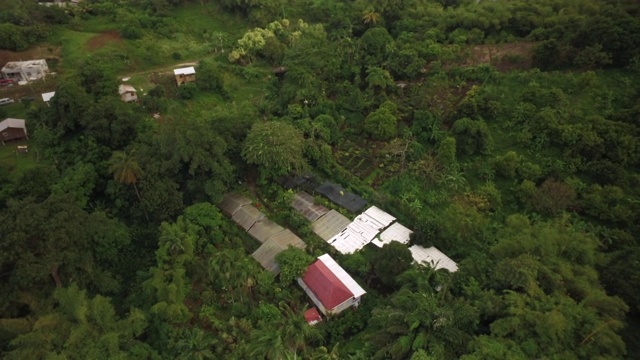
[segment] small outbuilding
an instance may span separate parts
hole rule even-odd
[[[273,221],[267,218],[263,218],[255,223],[249,230],[248,233],[255,239],[262,243],[266,242],[269,238],[285,230],[284,228]]]
[[[403,244],[408,244],[410,240],[410,237],[413,231],[399,223],[394,223],[381,233],[377,239],[371,240],[373,244],[381,248],[385,245],[393,241],[399,242]]]
[[[367,201],[361,198],[361,197],[346,190],[340,185],[327,181],[315,189],[316,192],[326,196],[329,200],[353,213],[358,213],[367,205]]]
[[[409,249],[415,262],[422,265],[427,265],[437,270],[442,269],[446,269],[452,273],[457,271],[458,269],[457,263],[455,262],[435,247],[424,248],[423,246],[415,245],[409,248]]]
[[[48,107],[50,101],[55,95],[55,91],[51,92],[43,93],[41,95],[43,100],[47,105]]]
[[[138,101],[137,92],[137,91],[133,86],[129,85],[121,84],[119,87],[119,94],[122,101],[127,102],[133,102]]]
[[[318,257],[316,262],[309,266],[303,276],[297,280],[299,284],[322,313],[326,316],[336,315],[349,308],[359,306],[362,297],[366,292],[337,262],[327,254]]]
[[[304,312],[304,317],[308,324],[312,326],[322,321],[322,317],[320,315],[318,311],[315,307],[313,307]]]
[[[192,82],[195,82],[196,78],[195,76],[196,72],[194,67],[186,67],[184,68],[174,69],[174,74],[177,86]]]
[[[28,134],[24,119],[7,118],[0,123],[0,140],[3,145],[8,141],[24,139],[28,139]]]

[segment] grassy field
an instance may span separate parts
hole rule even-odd
[[[16,142],[10,142],[0,146],[0,167],[7,170],[9,173],[9,179],[13,181],[17,180],[25,171],[36,166],[37,162],[37,155],[34,149],[26,153],[20,153],[16,152],[17,146],[24,145],[28,145],[28,141],[18,141]]]

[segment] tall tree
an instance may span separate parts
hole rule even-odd
[[[293,172],[299,174],[307,169],[307,164],[304,155],[304,150],[305,142],[302,132],[291,125],[280,121],[273,121],[269,122],[263,122],[254,124],[248,134],[242,150],[242,156],[247,163],[260,166],[261,174],[264,178],[282,176]]]

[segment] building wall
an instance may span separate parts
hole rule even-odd
[[[136,101],[138,100],[137,95],[136,93],[131,92],[127,92],[121,95],[121,100],[127,102]]]
[[[19,128],[10,128],[6,129],[0,133],[0,141],[7,141],[19,139],[26,138],[26,135],[24,130]]]
[[[175,76],[177,85],[178,84],[179,85],[185,84],[183,83],[195,82],[195,74],[190,74],[192,75],[177,75]]]

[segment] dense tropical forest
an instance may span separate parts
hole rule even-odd
[[[29,0],[3,0],[0,9],[0,66],[11,60],[46,58],[53,75],[26,85],[0,88],[0,98],[11,97],[17,102],[0,108],[0,118],[24,118],[29,130],[28,153],[16,153],[16,143],[0,146],[0,358],[7,359],[498,359],[633,359],[640,350],[640,3],[622,0],[140,0],[81,0],[78,5],[48,6]],[[413,264],[408,248],[394,243],[344,256],[309,230],[309,223],[289,205],[293,194],[277,181],[284,175],[308,174],[335,182],[390,213],[415,231],[410,242],[440,249],[459,264],[456,273]],[[301,314],[312,305],[295,280],[316,257],[329,252],[367,291],[359,307],[311,327]],[[217,205],[229,190],[246,195],[272,219],[295,232],[307,245],[306,251],[290,249],[278,256],[283,272],[276,278],[250,256],[260,245],[220,211]],[[177,87],[171,70],[181,65],[195,66],[197,81]],[[123,79],[138,89],[139,103],[121,102],[117,90]],[[352,214],[317,195],[316,200],[353,218]],[[56,91],[48,105],[40,100],[40,93]]]

